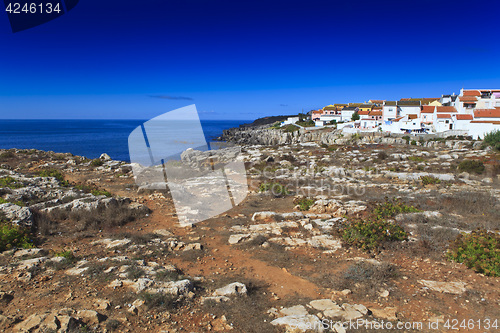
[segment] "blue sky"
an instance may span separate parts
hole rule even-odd
[[[366,101],[370,99],[398,99],[404,97],[434,97],[468,88],[500,88],[500,45],[497,41],[499,30],[496,16],[500,11],[500,1],[440,1],[436,0],[400,1],[385,0],[377,1],[297,1],[147,0],[135,1],[117,0],[82,0],[74,9],[56,20],[32,29],[12,34],[5,12],[0,14],[0,118],[22,119],[67,118],[147,119],[185,105],[196,104],[203,119],[253,119],[267,115],[293,114],[333,103]]]

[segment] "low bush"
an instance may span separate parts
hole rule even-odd
[[[388,154],[386,152],[382,151],[383,152],[379,152],[377,155],[377,159],[382,160],[384,160],[388,158]]]
[[[177,307],[178,303],[176,296],[174,295],[162,293],[149,293],[145,292],[141,294],[140,293],[140,297],[144,302],[148,309],[171,310],[175,309]]]
[[[33,248],[33,241],[32,236],[29,230],[25,228],[18,227],[11,224],[9,222],[1,221],[0,224],[0,252],[11,249],[15,247],[26,248]]]
[[[411,143],[411,145],[417,145],[417,141],[416,140],[412,140]]]
[[[282,127],[283,131],[288,133],[289,132],[295,132],[299,130],[299,127],[295,125],[291,124],[289,124]]]
[[[367,294],[377,294],[382,287],[399,276],[399,272],[396,266],[386,263],[375,264],[365,261],[359,261],[347,267],[342,273],[331,276],[325,276],[331,287],[337,290],[349,289],[356,293],[364,296]]]
[[[441,180],[438,178],[431,176],[421,176],[420,179],[421,180],[423,185],[430,185],[437,184],[441,183]]]
[[[382,246],[384,242],[395,241],[402,241],[408,239],[408,234],[400,225],[388,222],[384,220],[374,220],[376,221],[368,220],[356,220],[348,223],[342,227],[340,231],[342,238],[346,244],[357,247],[363,250],[373,250]]]
[[[485,137],[482,144],[493,147],[495,149],[500,151],[500,130],[496,130],[485,135]]]
[[[408,157],[408,160],[416,162],[421,162],[425,161],[425,159],[419,156],[412,156]]]
[[[94,195],[95,196],[99,196],[104,195],[108,197],[111,197],[112,195],[111,193],[105,190],[102,190],[94,186],[92,186],[81,184],[77,184],[73,186],[76,187],[74,188],[81,190],[86,193],[90,193]]]
[[[315,201],[314,199],[305,198],[302,198],[294,200],[294,203],[299,206],[299,210],[304,211],[305,211],[309,210],[312,205],[313,205]]]
[[[0,161],[5,161],[7,160],[15,157],[15,154],[11,151],[6,151],[0,154]]]
[[[9,203],[11,203],[22,207],[26,205],[21,201],[9,201],[4,199],[0,197],[0,204]]]
[[[457,238],[451,245],[448,251],[447,256],[449,259],[460,263],[464,263],[467,267],[475,270],[476,272],[484,274],[488,276],[500,276],[500,235],[487,231],[483,229],[479,229],[468,234],[460,234]]]
[[[53,177],[60,181],[64,181],[64,177],[62,173],[58,170],[53,168],[47,168],[49,169],[44,169],[39,171],[37,174],[41,177]]]
[[[458,167],[460,171],[471,173],[481,174],[485,171],[485,167],[483,162],[478,160],[472,160],[468,159],[459,163]]]
[[[91,167],[92,166],[95,167],[99,167],[103,165],[104,163],[104,161],[100,159],[95,159],[90,162]]]
[[[13,178],[9,176],[5,177],[0,178],[0,187],[6,187],[12,189],[22,188],[24,185],[20,182]]]
[[[259,192],[271,192],[274,196],[279,197],[288,195],[290,193],[285,186],[278,183],[262,183],[259,187]]]
[[[377,219],[391,218],[399,214],[404,213],[408,213],[419,212],[421,211],[413,206],[409,206],[405,204],[399,199],[390,200],[386,199],[386,201],[377,205],[373,211]]]

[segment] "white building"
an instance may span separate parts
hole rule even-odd
[[[493,131],[500,130],[500,107],[497,107],[493,109],[481,109],[475,110],[474,115],[474,119],[469,124],[469,134],[475,139],[480,139],[484,138],[485,134],[489,133]]]
[[[280,126],[284,126],[290,124],[294,124],[300,120],[299,117],[290,117],[288,118],[280,124],[282,125]]]
[[[421,106],[421,102],[412,100],[413,101],[399,101],[397,102],[398,112],[399,112],[398,116],[415,115],[420,116]]]
[[[358,107],[348,106],[349,107],[344,107],[341,111],[341,121],[347,121],[347,122],[352,120],[352,115],[359,110]]]
[[[383,107],[383,121],[392,121],[398,118],[397,106],[397,102],[393,101],[385,101]]]

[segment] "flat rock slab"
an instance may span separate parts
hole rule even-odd
[[[287,316],[303,316],[308,315],[308,311],[307,310],[304,306],[300,305],[290,307],[281,309],[280,312],[282,315]]]
[[[324,299],[320,300],[314,300],[309,303],[313,308],[320,311],[331,310],[340,310],[341,308],[336,303],[329,299]]]
[[[287,329],[296,330],[304,332],[307,331],[320,332],[324,332],[323,324],[317,316],[313,315],[291,315],[272,320],[271,324],[276,326],[279,325],[287,326]]]
[[[434,291],[445,293],[456,294],[463,294],[466,290],[466,284],[463,282],[442,282],[426,280],[419,280],[418,282],[422,284],[426,287]]]

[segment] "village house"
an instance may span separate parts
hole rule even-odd
[[[397,106],[397,102],[395,101],[385,101],[383,107],[383,120],[386,121],[392,121],[399,117]]]
[[[403,116],[410,115],[410,114],[419,116],[420,114],[421,105],[421,101],[417,100],[411,100],[409,101],[398,101],[397,104],[398,109],[399,113],[398,114],[399,116]]]
[[[435,112],[436,106],[426,105],[425,105],[421,107],[420,118],[421,123],[428,125],[429,125],[433,124],[434,118],[433,120],[433,116]]]
[[[341,111],[341,121],[351,121],[352,117],[355,112],[359,111],[359,108],[355,106],[347,106],[349,107],[344,107]]]
[[[469,135],[476,139],[483,138],[485,134],[496,130],[500,130],[500,107],[496,107],[493,109],[478,109],[474,111],[474,119],[469,124]]]

